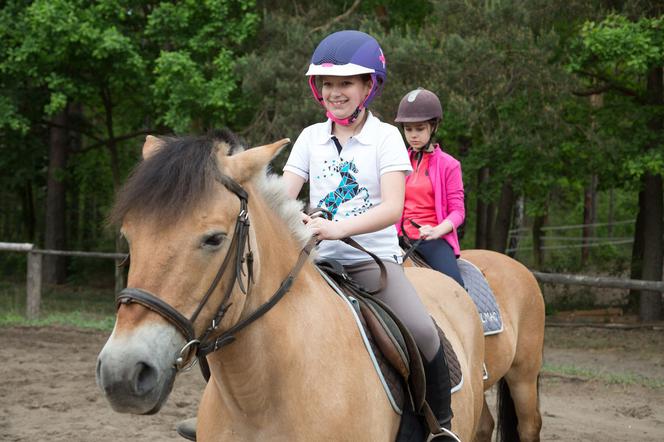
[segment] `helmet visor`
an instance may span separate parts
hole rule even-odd
[[[370,68],[351,63],[340,65],[336,65],[329,63],[324,63],[319,65],[311,64],[305,76],[321,76],[325,75],[330,76],[349,76],[375,73],[375,70]]]

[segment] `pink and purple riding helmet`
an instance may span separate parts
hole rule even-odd
[[[334,76],[350,76],[366,74],[371,75],[372,85],[371,90],[364,102],[348,117],[343,119],[336,118],[328,111],[326,115],[335,122],[342,125],[350,125],[355,121],[362,109],[367,107],[376,95],[382,88],[386,80],[387,73],[385,56],[377,41],[368,34],[353,30],[344,30],[329,35],[318,45],[313,54],[309,68],[306,74],[309,78],[309,84],[316,100],[324,106],[323,99],[315,84],[316,77],[325,75]]]

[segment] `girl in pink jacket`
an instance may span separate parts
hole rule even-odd
[[[432,137],[442,117],[442,107],[439,99],[433,92],[420,88],[410,92],[404,96],[400,103],[395,121],[402,124],[407,144],[413,171],[406,179],[404,210],[400,222],[396,225],[399,235],[404,235],[413,242],[421,238],[416,250],[431,267],[455,279],[460,285],[464,286],[456,260],[460,253],[457,229],[465,220],[464,194],[460,162],[442,150],[438,144],[432,142]]]

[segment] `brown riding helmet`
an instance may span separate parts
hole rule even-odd
[[[439,98],[432,92],[422,88],[418,88],[406,94],[402,99],[399,105],[395,122],[399,123],[422,122],[433,120],[440,121],[443,115],[442,107]]]

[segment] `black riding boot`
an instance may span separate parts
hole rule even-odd
[[[188,440],[196,441],[196,430],[197,418],[194,417],[178,422],[176,429],[177,433],[182,437]]]
[[[451,408],[451,384],[448,366],[442,344],[432,361],[424,361],[425,374],[426,378],[426,399],[436,418],[437,419],[441,429],[437,434],[431,434],[428,440],[434,440],[438,442],[449,441],[454,441],[459,442],[458,438],[451,430],[451,422],[453,415]]]

